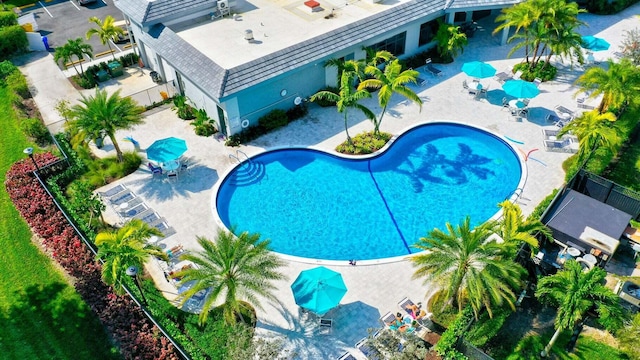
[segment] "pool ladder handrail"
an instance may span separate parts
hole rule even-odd
[[[247,154],[242,151],[238,149],[235,154],[230,154],[228,155],[231,160],[235,159],[238,164],[242,163],[243,160],[240,160],[240,155],[241,153],[244,157],[247,162],[252,163],[251,157],[250,159]]]

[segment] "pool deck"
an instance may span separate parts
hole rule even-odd
[[[492,18],[479,21],[480,28],[462,54],[451,64],[437,64],[445,76],[434,77],[421,71],[420,77],[428,81],[424,86],[413,86],[424,102],[422,109],[398,96],[393,99],[382,124],[381,130],[396,134],[415,124],[437,120],[451,120],[475,125],[522,143],[516,145],[524,152],[533,151],[528,162],[528,176],[524,190],[518,202],[525,214],[529,214],[544,197],[563,184],[564,174],[560,164],[571,154],[544,151],[541,127],[545,125],[545,115],[553,111],[554,106],[561,105],[576,110],[574,79],[584,71],[559,64],[559,74],[556,81],[540,84],[541,94],[530,101],[530,119],[520,122],[512,121],[508,111],[502,109],[501,102],[504,95],[499,84],[491,79],[482,82],[491,85],[487,98],[477,101],[462,91],[462,82],[468,77],[459,70],[464,62],[476,60],[488,61],[500,72],[521,59],[505,57],[512,46],[499,46],[499,36],[490,36],[495,25]],[[341,306],[326,315],[334,320],[331,335],[315,335],[315,324],[302,320],[289,287],[300,271],[318,265],[315,261],[302,262],[289,260],[283,271],[289,279],[277,283],[276,303],[262,301],[263,309],[258,309],[258,335],[265,337],[282,337],[285,341],[285,346],[302,359],[335,359],[348,350],[358,358],[364,358],[353,347],[358,340],[367,336],[367,329],[380,327],[379,317],[389,311],[399,311],[397,303],[406,295],[415,302],[425,301],[435,288],[411,278],[414,270],[408,261],[351,266],[347,263],[332,263],[329,267],[341,273],[348,288]],[[196,235],[213,239],[218,228],[214,221],[212,200],[214,187],[234,165],[229,156],[237,149],[225,147],[222,141],[195,136],[191,124],[178,119],[169,108],[149,113],[145,123],[130,131],[118,132],[117,139],[132,136],[139,141],[143,151],[155,140],[170,136],[186,139],[189,148],[185,154],[190,160],[190,170],[174,181],[154,179],[145,166],[135,173],[99,190],[104,192],[118,184],[124,185],[143,199],[145,204],[163,217],[176,233],[160,242],[169,248],[180,244],[189,250],[197,250]],[[238,148],[250,156],[271,148],[294,146],[311,147],[331,152],[345,137],[342,116],[332,108],[322,108],[310,103],[307,117]],[[594,54],[603,61],[617,51],[624,31],[640,26],[640,20],[634,15],[640,11],[640,3],[617,15],[605,16],[582,14],[581,18],[589,24],[582,34],[601,36],[611,43],[610,50]],[[372,124],[355,112],[350,112],[350,135],[373,129]],[[146,269],[170,298],[176,290],[165,281],[158,266],[154,262]],[[102,150],[95,149],[100,156],[113,153],[113,146],[108,142]],[[381,111],[373,98],[362,102],[375,112]],[[105,215],[112,223],[119,219],[109,205]],[[123,150],[133,150],[131,143],[121,141]],[[151,81],[146,77],[132,77],[132,81]],[[460,219],[451,219],[456,225]]]

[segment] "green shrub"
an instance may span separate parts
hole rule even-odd
[[[71,78],[73,82],[74,82],[79,86],[85,89],[91,89],[95,87],[96,87],[97,83],[93,76],[92,76],[87,72],[86,71],[84,76],[73,75]]]
[[[17,18],[16,14],[15,14],[11,11],[0,11],[0,28],[5,27],[11,26],[18,25]]]
[[[435,351],[446,359],[466,359],[465,356],[456,350],[457,345],[461,337],[474,317],[473,312],[470,306],[467,306],[459,313],[455,320],[451,323],[449,327],[442,335],[439,341],[434,347]]]
[[[530,69],[529,63],[519,63],[514,66],[514,72],[518,71],[522,71],[521,79],[528,81],[533,81],[536,77],[544,81],[548,81],[552,80],[556,77],[557,69],[556,67],[543,61],[539,61],[534,69]]]
[[[618,13],[632,5],[638,2],[638,0],[618,0],[614,1],[608,0],[587,0],[585,7],[591,13],[605,15],[610,14],[614,14]]]
[[[240,145],[241,143],[241,138],[239,134],[235,134],[230,136],[229,136],[227,140],[225,141],[225,145],[228,146],[235,147]]]
[[[28,46],[28,42],[25,31],[21,26],[17,25],[0,28],[0,59],[5,59],[11,56],[16,53],[21,52],[26,50]]]
[[[25,77],[18,71],[14,71],[6,77],[5,81],[8,87],[21,97],[25,99],[31,98],[31,94]]]
[[[540,220],[544,212],[548,207],[551,203],[559,190],[558,189],[554,189],[551,194],[550,194],[538,204],[531,214],[527,217],[527,220],[533,221],[534,220]]]
[[[181,95],[177,95],[173,98],[173,102],[174,106],[171,108],[176,111],[178,117],[184,120],[193,120],[196,116],[196,112],[193,107],[188,104],[185,96]]]
[[[318,99],[314,100],[314,104],[315,103],[322,107],[326,107],[335,106],[336,103],[332,101],[324,99]],[[339,91],[339,89],[335,87],[326,87],[319,90],[322,91],[329,91],[337,94]]]
[[[512,312],[509,307],[497,308],[493,313],[493,317],[491,319],[487,312],[483,312],[478,319],[465,335],[465,339],[475,346],[481,348],[490,340],[496,336]]]
[[[129,53],[119,58],[120,63],[125,67],[136,65],[138,62],[139,57],[137,54],[133,53]]]
[[[19,70],[18,69],[13,63],[12,63],[8,60],[7,60],[0,62],[0,84],[4,84],[5,78],[14,72]]]
[[[291,122],[307,115],[308,111],[308,109],[306,105],[305,104],[301,104],[293,107],[286,111],[286,115],[288,119],[289,122]]]
[[[51,142],[50,135],[48,130],[45,126],[40,119],[34,118],[29,118],[21,121],[20,126],[25,135],[33,139],[37,144],[41,145],[45,145]]]
[[[387,142],[391,139],[392,135],[388,133],[382,132],[375,134],[372,132],[367,132],[356,135],[352,139],[352,144],[346,141],[336,147],[336,151],[345,154],[355,155],[370,154],[379,150],[386,145]]]
[[[258,121],[259,125],[263,126],[267,132],[284,126],[288,124],[288,119],[287,114],[284,110],[278,109],[274,109],[265,115],[259,118]]]

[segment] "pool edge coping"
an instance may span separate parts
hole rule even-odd
[[[487,128],[461,121],[443,120],[422,122],[406,127],[396,134],[393,134],[390,140],[379,150],[370,154],[358,155],[347,155],[331,150],[322,149],[316,146],[291,145],[287,146],[278,146],[265,149],[247,157],[252,158],[267,152],[290,149],[314,150],[338,157],[353,160],[364,160],[379,156],[385,152],[392,146],[399,137],[415,128],[430,124],[452,124],[461,125],[481,130],[496,137],[504,142],[512,151],[516,156],[520,164],[521,170],[521,176],[517,187],[512,195],[507,199],[514,204],[522,194],[524,190],[528,177],[528,170],[527,163],[522,150],[516,147],[510,139]],[[303,257],[281,253],[273,250],[269,250],[284,260],[307,264],[337,266],[354,266],[349,263],[349,260],[334,260],[318,259]],[[229,231],[229,229],[221,220],[218,214],[216,205],[218,192],[221,185],[230,173],[244,162],[244,160],[228,169],[219,179],[213,187],[210,207],[216,225],[221,229]],[[357,266],[376,265],[394,263],[409,260],[410,257],[420,254],[424,254],[427,251],[422,251],[417,253],[377,259],[361,260],[355,259]],[[502,218],[502,209],[500,209],[484,222],[486,222]]]

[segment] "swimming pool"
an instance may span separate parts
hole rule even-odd
[[[457,225],[468,214],[474,224],[481,224],[496,214],[498,203],[511,197],[524,182],[524,166],[514,149],[503,139],[479,128],[452,122],[431,122],[411,129],[401,135],[383,152],[367,158],[345,158],[310,149],[283,149],[264,152],[236,166],[220,183],[214,203],[219,218],[228,229],[235,225],[236,232],[248,231],[260,233],[263,239],[270,239],[272,249],[279,253],[313,259],[336,260],[370,260],[406,255],[416,251],[411,245],[435,227],[443,228],[447,221]]]

